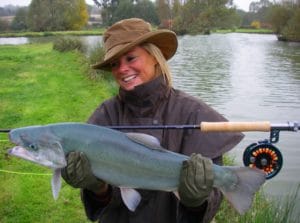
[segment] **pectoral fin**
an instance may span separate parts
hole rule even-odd
[[[135,211],[136,207],[137,207],[141,200],[141,195],[135,189],[129,188],[120,188],[121,192],[121,196],[123,201],[127,207],[130,211]]]
[[[180,197],[178,191],[174,191],[173,193],[176,197],[179,201],[180,199]]]
[[[61,186],[61,169],[54,169],[53,171],[53,175],[51,181],[52,191],[53,197],[56,201],[57,200]]]

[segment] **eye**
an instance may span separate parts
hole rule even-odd
[[[31,144],[30,143],[29,148],[35,151],[38,149],[36,145],[35,144]]]
[[[126,62],[130,62],[134,60],[136,57],[137,56],[129,55],[127,56],[126,57]]]
[[[117,61],[113,61],[115,62],[111,62],[110,65],[112,69],[114,69],[118,67],[119,66],[119,62]]]

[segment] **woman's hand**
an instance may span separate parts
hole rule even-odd
[[[62,176],[65,181],[70,185],[75,188],[79,188],[86,189],[93,192],[98,195],[102,194],[106,192],[108,188],[108,186],[104,181],[100,180],[94,176],[91,170],[90,164],[85,154],[81,152],[75,151],[76,152],[71,152],[67,154],[66,161],[67,161],[67,165],[66,167],[62,169]]]
[[[213,186],[213,176],[214,178],[212,167],[212,162],[210,159],[203,157],[199,154],[192,154],[189,160],[183,162],[183,163],[180,175],[178,192],[179,194],[181,203],[188,207],[197,207],[201,205],[208,197],[212,190]]]

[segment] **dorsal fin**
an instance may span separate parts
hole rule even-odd
[[[135,142],[150,148],[155,149],[163,149],[160,144],[159,140],[155,137],[147,134],[141,133],[125,133],[128,137],[130,139]]]

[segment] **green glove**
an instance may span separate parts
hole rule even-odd
[[[210,159],[203,157],[199,154],[192,154],[189,160],[183,162],[182,168],[180,174],[179,184],[178,191],[180,198],[181,203],[188,207],[197,207],[201,205],[208,197],[211,191],[212,191],[214,174],[212,168],[212,162]]]
[[[95,177],[92,172],[91,169],[89,162],[85,154],[81,152],[72,152],[68,153],[66,158],[67,164],[67,166],[61,170],[63,179],[70,185],[75,188],[82,188],[87,189],[95,193],[99,193],[101,191],[107,186],[105,182]]]

